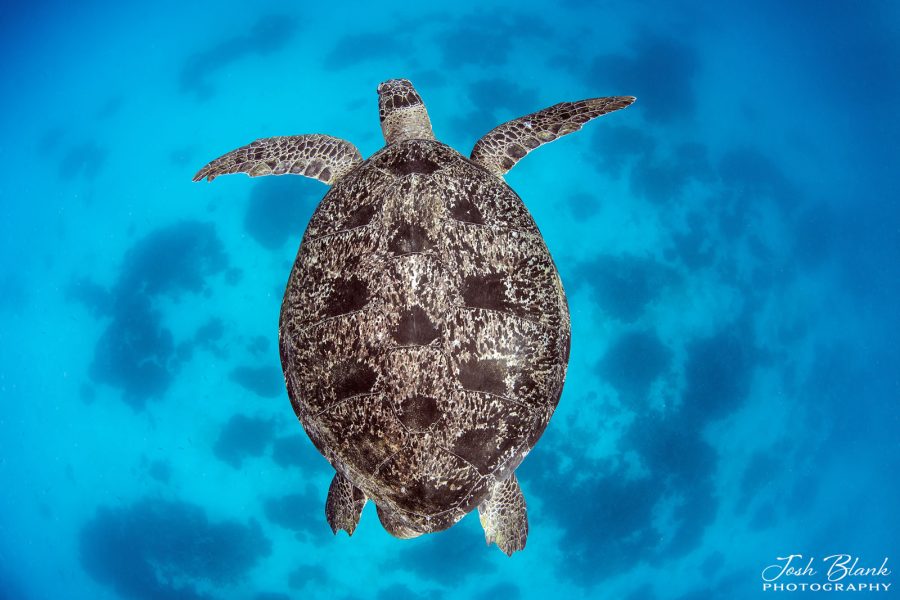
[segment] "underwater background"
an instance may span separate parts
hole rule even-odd
[[[900,310],[900,152],[900,4],[886,2],[623,3],[456,2],[451,4],[179,2],[8,3],[0,11],[0,130],[0,598],[192,599],[619,598],[743,598],[764,596],[760,572],[779,556],[852,554],[869,567],[900,560]],[[572,314],[572,356],[562,401],[544,436],[518,470],[531,525],[527,548],[510,558],[485,542],[476,513],[445,532],[404,541],[388,536],[369,503],[354,536],[332,535],[323,513],[332,470],[303,433],[286,396],[276,343],[281,296],[307,221],[328,188],[304,177],[223,177],[210,184],[191,183],[192,175],[211,159],[262,136],[323,132],[353,141],[367,157],[383,145],[377,114],[376,84],[392,77],[410,78],[426,101],[437,137],[465,154],[494,125],[559,102],[608,95],[636,95],[635,105],[597,120],[524,159],[506,178],[529,207],[561,272]]]

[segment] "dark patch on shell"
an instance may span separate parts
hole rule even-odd
[[[502,395],[506,393],[505,377],[507,369],[506,361],[498,359],[471,359],[459,364],[459,381],[466,390],[482,391],[498,395]]]
[[[375,159],[378,166],[393,175],[401,178],[414,174],[422,176],[429,176],[442,169],[442,164],[448,157],[443,153],[436,153],[415,144],[410,144],[398,148],[394,151],[385,153]]]
[[[483,224],[484,220],[480,211],[476,205],[472,203],[471,199],[464,196],[457,197],[455,202],[450,205],[448,211],[449,215],[454,219],[458,221],[477,224]]]
[[[483,474],[490,473],[496,466],[497,458],[505,454],[517,440],[509,438],[505,439],[501,438],[498,431],[493,427],[474,429],[467,431],[457,438],[452,448],[453,452],[473,465]]]
[[[432,321],[425,311],[419,305],[415,305],[410,308],[403,310],[396,330],[394,336],[398,343],[405,346],[414,345],[427,345],[439,336],[439,330]]]
[[[419,395],[406,399],[401,402],[400,412],[400,420],[407,428],[413,431],[424,431],[436,421],[440,415],[438,408],[438,403],[436,399],[432,397]]]
[[[348,217],[344,224],[344,228],[354,228],[364,226],[371,222],[372,219],[376,212],[376,206],[371,204],[366,204],[360,206]]]
[[[383,166],[396,176],[401,177],[412,174],[430,175],[441,168],[436,162],[424,157],[408,157],[400,156],[395,160]]]
[[[325,317],[332,317],[345,314],[359,310],[364,307],[368,300],[368,291],[366,282],[355,276],[348,279],[339,279],[332,282],[332,290],[326,302],[324,313]]]
[[[336,398],[340,400],[357,395],[371,392],[377,377],[373,369],[365,363],[355,360],[349,360],[336,364],[333,373],[333,382]]]
[[[427,230],[419,224],[408,222],[401,222],[393,232],[387,249],[394,254],[406,254],[416,252],[421,252],[432,246],[433,242],[429,239]]]
[[[470,275],[465,278],[461,292],[466,306],[497,310],[509,310],[509,305],[506,296],[505,276],[501,274],[487,274],[485,275]]]

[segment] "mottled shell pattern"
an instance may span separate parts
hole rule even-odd
[[[305,233],[283,300],[280,328],[280,348],[291,404],[319,452],[383,511],[414,534],[445,530],[484,500],[494,482],[508,478],[545,430],[559,399],[565,377],[570,345],[570,325],[566,299],[558,273],[533,219],[517,194],[497,176],[442,143],[429,139],[412,139],[390,144],[336,182],[316,210]]]

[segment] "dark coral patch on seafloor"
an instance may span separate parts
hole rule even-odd
[[[700,60],[696,48],[676,39],[655,33],[646,32],[628,46],[629,50],[625,53],[604,55],[596,58],[587,73],[592,86],[596,86],[600,82],[614,82],[617,89],[622,89],[641,99],[642,112],[648,119],[666,123],[693,116],[697,101],[695,80],[700,68]]]
[[[578,266],[578,273],[585,285],[589,286],[594,301],[601,310],[613,317],[626,322],[632,322],[639,318],[647,307],[664,289],[668,285],[675,281],[675,273],[668,267],[661,263],[648,258],[629,256],[600,256]]]
[[[91,180],[95,179],[106,162],[108,151],[91,140],[73,146],[68,149],[59,161],[58,172],[60,179],[66,181],[71,180],[80,175],[86,179]]]
[[[212,97],[215,91],[210,79],[216,72],[227,68],[234,63],[250,56],[267,56],[283,49],[296,33],[298,28],[296,19],[287,15],[268,15],[260,18],[252,25],[241,32],[224,38],[204,49],[193,53],[187,57],[179,72],[178,81],[182,92],[189,93],[202,100]]]
[[[96,343],[89,373],[93,382],[106,384],[121,390],[123,400],[136,409],[142,409],[149,399],[161,397],[168,389],[177,373],[180,361],[190,354],[192,343],[210,343],[216,336],[216,324],[207,320],[208,330],[198,330],[195,340],[186,342],[180,355],[171,331],[166,326],[157,302],[162,298],[180,298],[185,292],[198,293],[205,291],[209,278],[228,268],[223,246],[212,224],[193,221],[183,221],[154,231],[139,240],[125,253],[116,282],[108,289],[86,279],[75,281],[67,291],[68,297],[81,302],[100,318],[109,318],[108,324]]]
[[[320,517],[322,500],[309,492],[293,493],[278,497],[270,498],[265,501],[264,508],[265,515],[270,521],[280,526],[298,533],[312,533],[324,529]]]
[[[272,445],[272,459],[279,466],[285,468],[296,468],[302,470],[310,468],[314,465],[320,465],[322,458],[315,449],[307,436],[299,434],[277,438]]]
[[[280,369],[275,365],[262,366],[241,365],[231,370],[230,375],[231,380],[248,390],[262,397],[273,398],[285,393],[284,384],[284,377]]]
[[[599,365],[599,373],[632,401],[643,402],[651,384],[667,370],[671,361],[671,351],[663,345],[654,333],[641,331],[628,332],[614,342]]]
[[[272,441],[274,436],[274,423],[267,419],[238,414],[231,417],[221,431],[213,449],[216,457],[234,468],[240,468],[246,458],[261,456]]]
[[[192,600],[208,600],[219,597],[230,597],[229,593],[215,594],[209,587],[226,587],[243,579],[250,569],[271,552],[271,544],[255,521],[245,524],[236,520],[212,522],[201,507],[185,502],[144,498],[129,506],[101,507],[82,527],[79,538],[79,549],[82,567],[97,582],[110,587],[123,597],[151,600],[173,599]]]

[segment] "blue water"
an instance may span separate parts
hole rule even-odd
[[[900,560],[900,350],[900,210],[897,181],[900,132],[900,11],[894,3],[858,2],[647,3],[465,4],[435,6],[224,2],[65,3],[6,6],[0,19],[0,169],[0,597],[17,599],[320,598],[763,598],[761,571],[780,556],[852,554],[871,567]],[[276,341],[282,291],[307,221],[327,187],[302,177],[223,177],[208,185],[190,181],[206,161],[261,136],[321,132],[349,139],[367,156],[382,147],[375,86],[393,76],[411,78],[427,103],[438,138],[465,153],[494,125],[558,102],[605,95],[636,95],[639,101],[529,155],[507,177],[534,215],[561,272],[572,310],[573,350],[565,391],[548,430],[518,471],[532,525],[526,549],[510,558],[486,544],[476,514],[443,533],[402,542],[387,535],[369,504],[353,537],[331,535],[322,510],[332,470],[301,431],[284,391]],[[888,583],[900,586],[895,574],[860,579]]]

